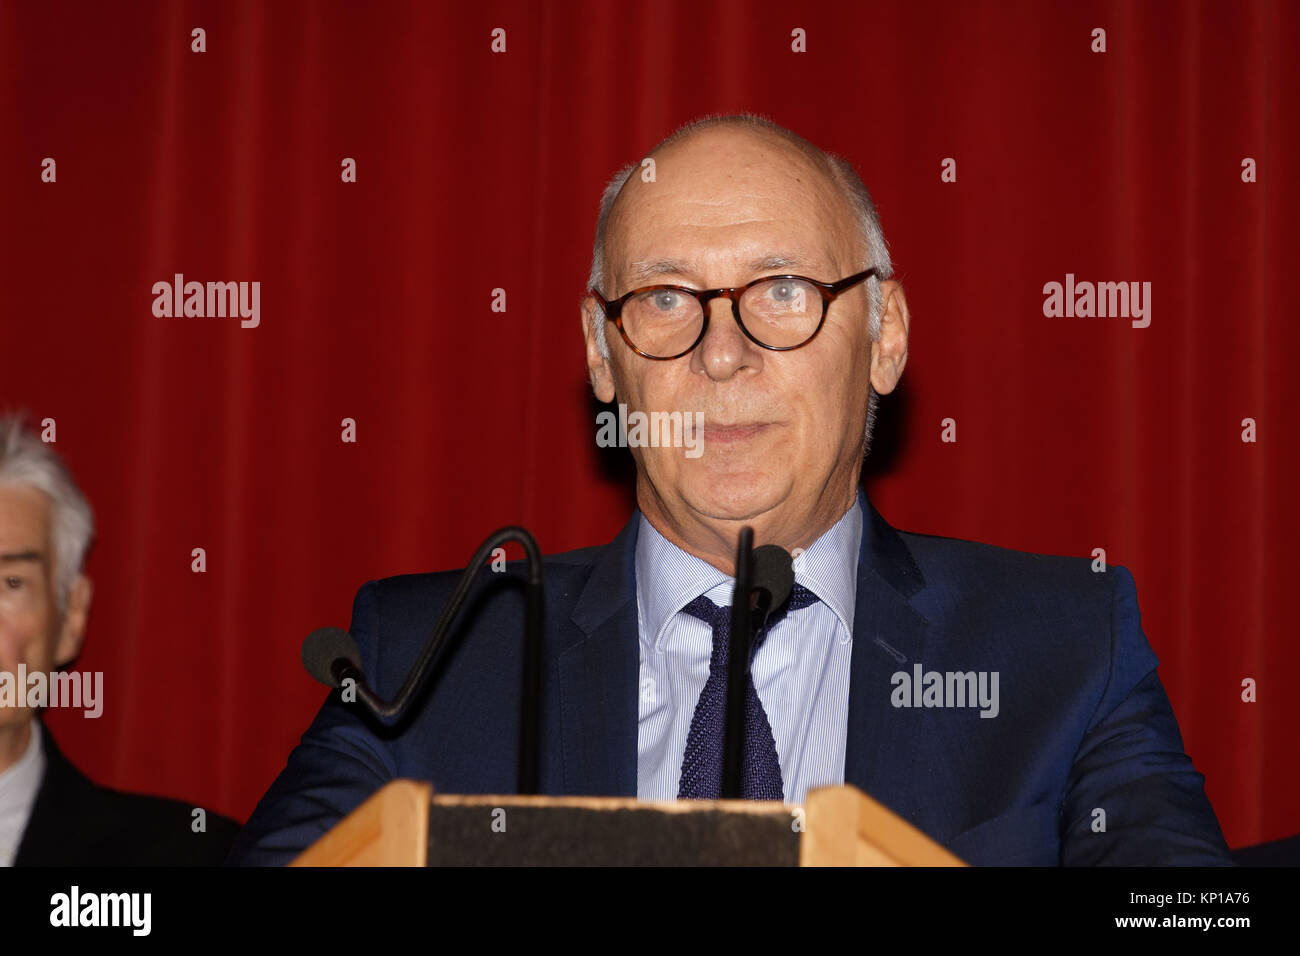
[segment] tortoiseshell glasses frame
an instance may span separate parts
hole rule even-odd
[[[718,297],[731,301],[733,317],[746,337],[756,345],[772,351],[788,351],[803,347],[813,340],[823,327],[831,303],[846,291],[876,274],[878,270],[874,267],[834,282],[825,282],[798,275],[763,276],[741,287],[700,290],[673,284],[658,284],[640,287],[612,300],[606,298],[595,288],[587,290],[601,305],[606,319],[615,323],[625,343],[637,354],[652,360],[673,360],[688,354],[696,348],[707,334],[710,312],[709,303]],[[763,283],[802,282],[820,292],[822,308],[814,328],[794,344],[771,345],[759,338],[743,321],[741,304],[743,296]],[[699,322],[699,329],[689,346],[672,354],[660,355],[644,350],[633,341],[625,325],[623,312],[625,304],[636,297],[659,291],[671,291],[694,298],[699,306],[699,316],[688,316],[687,322]]]

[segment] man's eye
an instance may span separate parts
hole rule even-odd
[[[778,307],[789,311],[802,312],[808,310],[809,300],[809,288],[805,283],[793,280],[787,280],[774,283],[767,287],[767,295],[772,306]]]
[[[656,308],[662,311],[672,311],[679,307],[681,297],[676,293],[671,291],[664,290],[658,292],[654,295],[653,302]]]
[[[9,575],[5,577],[4,582],[6,588],[12,590],[20,589],[25,583],[24,579],[18,576]]]

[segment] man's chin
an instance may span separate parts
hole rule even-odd
[[[684,498],[693,511],[708,519],[740,522],[751,520],[771,510],[779,504],[781,497],[770,481],[733,475],[720,477],[708,483],[685,491]]]

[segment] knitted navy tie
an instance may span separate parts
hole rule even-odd
[[[685,612],[709,624],[713,632],[713,647],[708,680],[703,688],[692,719],[681,770],[678,798],[717,799],[720,795],[723,765],[726,693],[731,608],[714,605],[706,596],[700,596],[683,608]],[[742,795],[745,799],[780,800],[784,798],[782,776],[772,730],[751,676],[747,676],[745,697],[744,754],[742,770]],[[787,613],[810,605],[819,599],[812,592],[796,582],[787,605],[771,613],[751,646],[750,662],[769,630]]]

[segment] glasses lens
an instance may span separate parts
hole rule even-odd
[[[699,301],[691,295],[672,289],[652,289],[633,296],[625,302],[622,311],[623,328],[628,338],[642,352],[658,357],[673,357],[690,348],[699,335],[703,314]]]
[[[753,286],[741,298],[741,313],[746,329],[763,344],[777,348],[787,348],[801,345],[815,333],[822,318],[823,299],[819,288],[801,280],[776,278]]]

